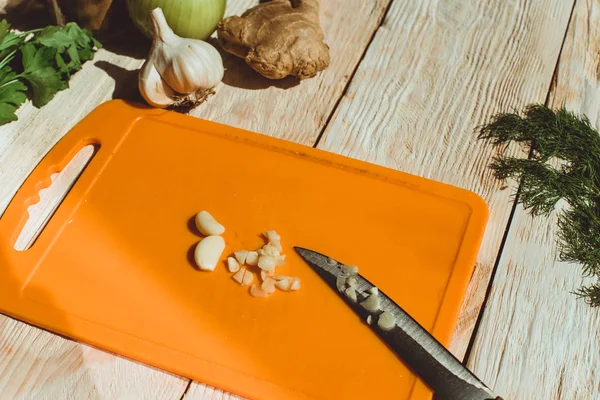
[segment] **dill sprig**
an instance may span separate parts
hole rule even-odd
[[[489,140],[493,145],[505,148],[514,142],[530,149],[530,154],[528,159],[502,155],[495,158],[491,165],[497,178],[503,180],[510,178],[521,180],[518,201],[533,215],[546,215],[554,210],[560,200],[567,202],[567,207],[560,212],[558,220],[559,258],[564,261],[582,264],[584,275],[600,278],[600,134],[591,125],[587,117],[576,115],[562,108],[554,111],[544,105],[536,104],[527,107],[521,116],[517,112],[496,114],[489,123],[479,128],[479,138]],[[579,288],[575,293],[593,306],[600,306],[600,282]]]

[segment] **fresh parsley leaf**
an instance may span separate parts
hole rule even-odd
[[[21,50],[24,72],[19,76],[27,80],[32,89],[33,95],[32,101],[34,106],[41,107],[49,102],[57,92],[68,87],[68,83],[61,78],[61,73],[50,64],[54,59],[55,49],[42,47],[38,49],[34,44],[28,43],[23,46]]]
[[[55,48],[57,51],[62,52],[66,48],[72,46],[76,44],[72,37],[60,27],[56,26],[48,26],[41,31],[35,38],[31,43],[38,43],[42,45],[42,46]]]
[[[80,28],[76,23],[70,22],[65,25],[65,30],[76,42],[78,47],[83,48],[87,48],[91,49],[95,47],[97,49],[103,48],[102,47],[101,43],[96,40],[90,30]]]
[[[0,21],[0,42],[3,42],[5,37],[10,31],[10,25],[7,20],[3,19],[4,20]]]
[[[6,66],[0,70],[0,125],[16,120],[17,120],[16,111],[27,99],[26,93],[27,87],[22,82],[17,79],[17,74],[11,70],[9,66]]]
[[[5,19],[0,22],[0,60],[3,61],[2,65],[8,64],[13,58],[11,53],[13,53],[17,46],[23,43],[26,35],[20,35],[16,34],[10,30],[10,25]],[[5,60],[10,54],[10,59]]]
[[[23,42],[25,35],[20,35],[16,34],[10,30],[10,24],[5,19],[0,22],[0,50],[4,50]]]
[[[27,98],[27,94],[31,94],[33,105],[39,108],[48,103],[55,95],[59,91],[67,88],[69,80],[72,74],[81,69],[82,63],[93,58],[95,51],[102,46],[93,36],[92,32],[81,28],[75,23],[68,23],[65,27],[53,26],[48,26],[43,29],[20,33],[16,33],[10,29],[10,24],[3,19],[0,23],[0,125],[17,119],[15,111]],[[17,64],[21,58],[22,72]]]

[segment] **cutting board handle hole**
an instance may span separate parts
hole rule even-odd
[[[24,251],[30,248],[46,226],[57,209],[95,154],[96,150],[95,145],[91,144],[83,147],[69,162],[61,171],[53,173],[49,178],[50,185],[43,187],[42,183],[36,186],[38,191],[39,201],[31,205],[27,208],[29,216],[18,236],[14,246],[15,250],[20,251]]]

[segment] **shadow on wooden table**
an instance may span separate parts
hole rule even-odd
[[[291,76],[278,80],[267,79],[254,70],[242,59],[224,51],[221,47],[216,39],[211,38],[207,41],[212,44],[220,53],[224,63],[225,73],[222,82],[226,85],[243,89],[257,90],[272,87],[276,87],[282,89],[287,89],[296,86],[300,84],[300,80]]]
[[[94,61],[94,66],[106,72],[115,82],[115,88],[112,95],[112,99],[121,99],[128,100],[139,103],[145,103],[139,92],[138,87],[138,76],[139,70],[129,70],[103,60]]]
[[[137,29],[129,19],[128,19],[112,31],[107,31],[95,34],[97,38],[102,44],[104,49],[113,53],[130,57],[137,59],[143,59],[147,58],[152,42]]]
[[[39,327],[35,327],[12,317],[0,315],[0,399],[26,399],[40,396],[46,398],[86,398],[100,400],[96,395],[97,385],[93,377],[93,370],[86,366],[86,356],[83,352],[84,347],[65,338]],[[27,296],[48,307],[45,311],[45,317],[52,319],[53,323],[64,327],[68,327],[68,319],[54,304],[53,298],[44,288],[28,285],[24,286],[14,275],[10,274],[10,265],[0,254],[0,267],[3,271],[2,278],[2,294],[25,301],[22,294],[26,291]],[[6,299],[2,301],[2,309],[7,308]]]

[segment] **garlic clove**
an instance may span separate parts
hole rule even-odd
[[[229,272],[234,273],[240,270],[240,265],[236,259],[232,257],[228,257],[227,262],[227,264]]]
[[[151,60],[147,60],[141,68],[138,78],[138,86],[140,93],[146,102],[150,105],[157,108],[165,108],[175,103],[177,95],[167,84],[162,78]]]
[[[161,9],[156,7],[151,13],[154,29],[153,45],[149,56],[161,76],[172,89],[181,94],[189,94],[202,89],[211,89],[221,82],[224,74],[223,61],[218,51],[210,44],[201,40],[182,38],[175,34],[169,26]]]
[[[246,259],[248,255],[249,252],[246,250],[241,250],[234,253],[234,256],[238,262],[242,265],[243,265],[246,263]]]
[[[219,236],[208,236],[200,241],[196,247],[194,254],[195,261],[201,270],[210,271],[214,270],[225,248],[225,243],[223,238]]]
[[[257,265],[259,256],[257,252],[255,251],[251,251],[247,253],[246,264],[250,266],[255,266]]]
[[[223,234],[225,230],[224,226],[219,223],[208,211],[202,210],[196,215],[195,219],[195,223],[200,233],[206,236],[215,235],[219,235]]]

